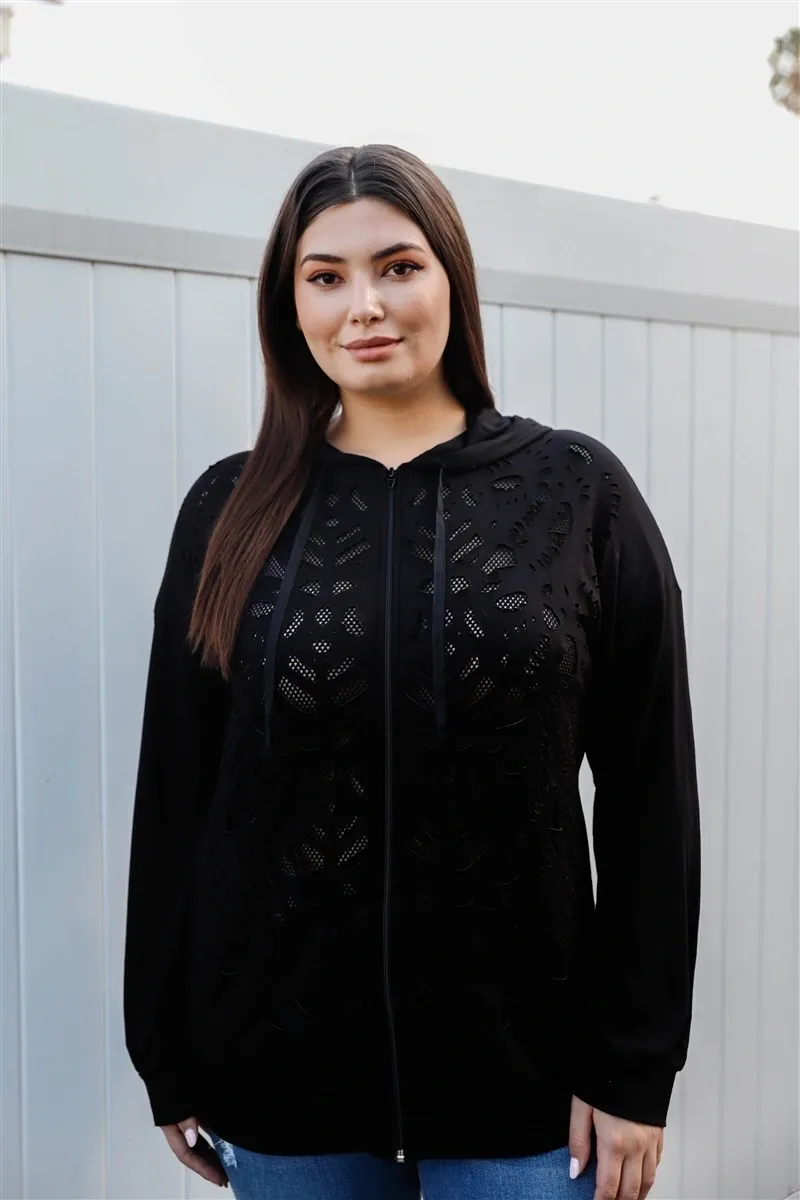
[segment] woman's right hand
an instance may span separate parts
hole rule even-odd
[[[228,1187],[228,1178],[216,1152],[199,1132],[197,1118],[192,1117],[175,1124],[160,1126],[171,1149],[182,1164],[205,1179],[221,1187]]]

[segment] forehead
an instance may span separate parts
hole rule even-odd
[[[386,202],[372,198],[361,198],[355,201],[333,206],[325,210],[309,224],[298,243],[296,261],[313,252],[336,254],[348,258],[368,257],[376,251],[399,241],[414,241],[428,251],[429,245],[421,229],[402,212]]]

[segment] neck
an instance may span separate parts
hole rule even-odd
[[[367,398],[357,395],[341,396],[341,411],[329,424],[326,436],[328,441],[343,451],[367,455],[383,460],[399,460],[386,465],[394,465],[431,447],[456,436],[466,428],[466,410],[457,399],[448,393],[437,397],[410,399],[398,397]]]

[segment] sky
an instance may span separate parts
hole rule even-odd
[[[799,4],[779,0],[632,2],[472,2],[359,2],[139,0],[2,0],[12,5],[11,55],[3,64],[1,77],[9,82],[328,144],[396,143],[431,163],[645,203],[656,195],[665,206],[796,229],[800,224],[800,121],[772,101],[768,86],[773,39],[800,21]]]

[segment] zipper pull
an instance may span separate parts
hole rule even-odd
[[[390,489],[394,487],[397,473],[396,468],[388,468],[388,471],[386,479],[387,487]]]
[[[405,1161],[404,1151],[401,1149],[397,1151],[395,1158],[396,1162],[400,1163],[404,1163]]]

